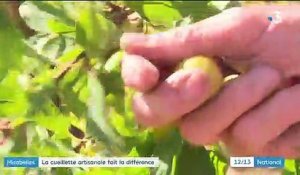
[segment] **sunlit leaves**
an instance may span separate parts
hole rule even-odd
[[[71,151],[71,147],[65,146],[62,141],[58,140],[50,139],[41,140],[37,137],[33,138],[38,140],[33,140],[33,141],[30,148],[28,150],[29,155],[34,155],[42,157],[49,157],[54,156],[54,155],[58,157],[65,156],[73,156],[77,155],[75,153]]]
[[[224,151],[218,148],[219,147],[214,147],[214,149],[210,150],[209,151],[209,155],[212,163],[213,163],[215,171],[215,174],[222,175],[226,175],[226,172],[228,168],[227,160],[225,156],[222,154],[225,154],[221,151]],[[217,148],[219,149],[216,149]]]
[[[105,92],[102,85],[101,84],[94,73],[89,73],[88,80],[88,85],[89,93],[88,110],[87,129],[88,133],[90,133],[97,138],[102,139],[106,141],[111,144],[115,144],[119,145],[123,144],[123,143],[121,139],[115,132],[110,125],[107,120],[107,110],[105,102]]]
[[[80,11],[80,16],[76,25],[76,38],[77,42],[83,46],[86,50],[87,54],[91,57],[100,57],[105,55],[107,51],[109,51],[114,48],[118,47],[118,39],[120,36],[120,32],[116,27],[114,23],[105,18],[102,14],[98,13],[91,2],[88,7],[85,8]]]
[[[80,82],[80,80],[86,78],[86,76],[84,72],[83,72],[81,68],[82,64],[82,60],[81,60],[77,62],[72,64],[73,63],[60,63],[61,67],[57,70],[55,77],[57,83],[59,94],[60,99],[62,104],[61,107],[62,112],[66,113],[70,112],[77,116],[78,117],[85,117],[87,114],[86,101],[81,100],[79,94],[80,96],[81,89],[82,87],[79,90],[77,87]],[[82,85],[85,87],[86,87],[86,85]]]
[[[3,117],[10,117],[14,118],[19,117],[26,114],[26,113],[28,106],[26,95],[23,88],[20,83],[20,79],[21,75],[20,72],[14,71],[10,71],[6,77],[0,82],[0,99],[3,103],[0,103],[0,118]]]
[[[26,42],[29,47],[39,55],[44,57],[44,59],[49,59],[49,61],[54,62],[56,58],[57,58],[70,51],[75,48],[75,42],[74,38],[69,37],[57,34],[40,34],[30,37]]]
[[[285,162],[285,175],[291,175],[294,173],[292,172],[296,172],[299,171],[296,162],[297,164],[297,161],[289,159],[286,159]]]
[[[182,18],[182,16],[178,10],[172,6],[172,2],[168,1],[144,1],[140,3],[136,3],[132,1],[127,1],[129,2],[126,2],[128,6],[140,13],[140,14],[152,23],[152,24],[157,25],[163,25],[170,28],[172,27],[174,22]]]
[[[75,26],[69,26],[57,20],[53,19],[48,21],[48,26],[50,29],[52,31],[56,33],[64,33],[75,32]]]
[[[65,116],[58,114],[50,115],[46,116],[42,115],[37,115],[32,118],[32,120],[39,124],[41,126],[45,128],[46,128],[54,133],[53,137],[59,139],[61,139],[70,137],[70,133],[69,133],[68,129],[70,126],[70,124],[73,118],[69,116]]]
[[[58,64],[59,63],[63,63],[75,60],[78,57],[83,53],[83,49],[77,45],[74,47],[75,48],[67,52],[57,59]]]
[[[182,17],[186,17],[188,16],[192,17],[194,23],[195,22],[204,19],[208,17],[216,14],[220,12],[220,10],[213,6],[208,4],[211,1],[173,1],[172,4],[172,6],[178,10],[182,16]]]
[[[38,33],[26,40],[27,47],[27,54],[32,57],[36,57],[40,59],[40,61],[49,63],[54,64],[56,58],[61,56],[65,53],[73,49],[75,42],[75,21],[67,13],[62,2],[60,7],[58,3],[42,2],[27,1],[22,3],[19,10],[21,16],[29,27],[37,31]]]
[[[86,114],[87,111],[85,103],[84,103],[79,99],[78,94],[73,91],[71,86],[70,84],[66,86],[65,86],[61,92],[62,94],[61,96],[64,104],[65,106],[64,108],[68,111],[72,112],[73,113],[78,117],[81,117],[86,116],[87,112]]]
[[[136,130],[132,127],[130,127],[130,125],[122,115],[118,113],[114,110],[111,110],[110,115],[111,121],[113,125],[119,134],[123,136],[130,137],[134,137],[138,131]]]
[[[9,69],[13,69],[20,68],[22,56],[24,52],[24,47],[25,49],[23,42],[22,43],[23,36],[19,30],[15,28],[15,26],[9,21],[8,16],[5,12],[4,7],[0,6],[0,25],[1,23],[0,32],[0,81],[6,74]]]
[[[124,51],[119,51],[115,53],[106,61],[106,62],[104,66],[105,71],[110,72],[114,71],[118,71],[120,72],[121,63],[124,53]]]
[[[57,29],[61,29],[63,27],[62,26],[70,28],[75,26],[75,22],[72,18],[67,15],[66,10],[64,10],[63,6],[57,6],[60,4],[55,4],[47,2],[43,2],[25,1],[20,7],[19,9],[21,17],[23,18],[29,27],[39,32],[46,33],[54,32],[58,32]],[[53,22],[57,22],[57,20],[59,20],[64,23],[59,25],[61,26],[56,26],[59,24],[53,24]]]
[[[207,4],[211,1],[143,1],[139,3],[136,3],[132,1],[128,1],[127,4],[133,9],[139,12],[142,16],[153,24],[158,27],[163,26],[166,28],[172,28],[177,21],[181,20],[186,17],[190,16],[195,22],[205,18],[211,16],[220,12],[221,4],[219,3],[211,4]]]
[[[20,6],[19,11],[19,12],[21,16],[25,21],[28,26],[33,29],[37,31],[44,32],[50,32],[50,30],[48,28],[47,23],[49,19],[54,18],[54,16],[46,12],[41,10],[32,3],[33,2],[26,1]]]

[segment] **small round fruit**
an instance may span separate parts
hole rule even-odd
[[[184,61],[182,67],[184,69],[189,69],[198,68],[208,74],[210,80],[211,86],[210,94],[209,97],[213,96],[220,88],[222,86],[223,82],[223,77],[221,71],[218,66],[216,62],[211,58],[203,56],[194,56],[196,57],[192,57]]]
[[[211,89],[209,93],[210,93],[208,97],[209,98],[212,96],[219,90],[223,83],[223,77],[221,72],[216,62],[211,58],[206,57],[202,56],[197,56],[184,60],[183,63],[178,66],[178,69],[185,69],[185,70],[197,68],[201,69],[203,71],[208,74],[211,84]],[[155,141],[159,141],[163,139],[168,136],[168,135],[176,125],[177,124],[173,123],[159,128],[155,128],[153,131]]]

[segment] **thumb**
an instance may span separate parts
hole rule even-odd
[[[175,28],[165,32],[158,33],[147,35],[143,34],[125,33],[121,38],[121,47],[129,53],[134,54],[141,55],[149,59],[157,59],[161,61],[172,61],[177,62],[184,58],[190,57],[199,54],[210,56],[221,56],[244,55],[250,52],[249,45],[259,37],[265,30],[269,23],[264,16],[257,13],[266,13],[264,12],[257,12],[257,9],[232,8],[214,16],[189,26]]]

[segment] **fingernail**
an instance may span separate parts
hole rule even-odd
[[[141,42],[145,40],[145,38],[144,34],[136,33],[124,33],[120,39],[120,46],[122,49],[126,49],[128,46],[128,45],[141,43]]]
[[[205,100],[209,97],[203,97],[205,96],[209,96],[206,94],[208,94],[210,87],[209,79],[207,75],[205,74],[200,70],[181,70],[170,76],[167,80],[168,84],[169,82],[173,88],[178,89],[179,95],[182,95],[182,99],[187,102],[194,101],[194,100],[198,101],[200,99]]]

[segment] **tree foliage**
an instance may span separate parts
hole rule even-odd
[[[162,141],[156,142],[151,129],[142,129],[135,122],[131,106],[133,90],[124,86],[120,74],[120,64],[122,57],[122,52],[119,47],[119,40],[122,32],[136,32],[163,31],[171,28],[190,24],[216,14],[229,7],[238,4],[237,2],[201,1],[190,2],[178,1],[130,1],[126,2],[92,1],[88,2],[60,1],[25,1],[13,6],[9,3],[0,3],[0,142],[0,157],[7,156],[113,156],[158,156],[161,161],[160,166],[154,169],[146,168],[71,168],[5,169],[1,159],[0,174],[7,174],[20,175],[32,173],[66,175],[92,175],[96,174],[107,175],[148,175],[152,174],[161,175],[196,175],[224,174],[227,166],[226,161],[221,155],[217,148],[209,151],[201,147],[193,147],[184,142],[176,129],[171,132]],[[286,172],[296,172],[295,164],[291,159],[288,164]],[[17,8],[20,16],[12,14],[11,8]],[[21,26],[20,20],[27,25]],[[132,19],[133,14],[138,18]],[[6,128],[1,127],[4,123]]]

